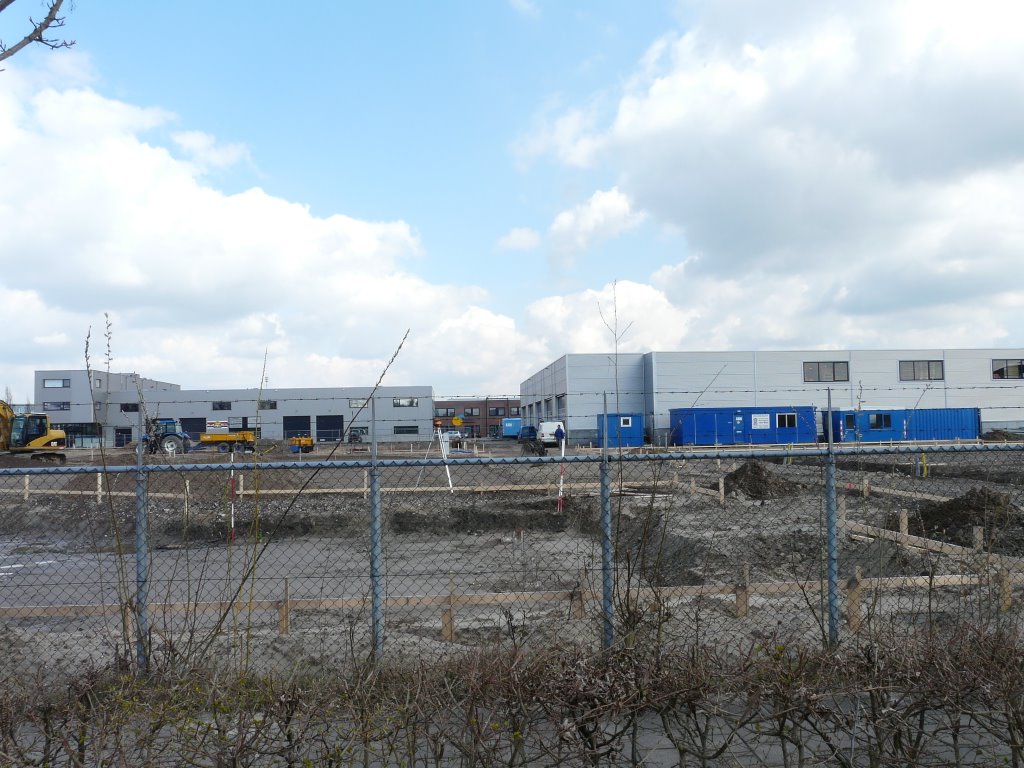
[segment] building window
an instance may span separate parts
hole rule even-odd
[[[790,428],[788,429],[796,428],[797,424],[797,417],[795,413],[778,413],[776,416],[776,428]]]
[[[393,427],[393,434],[398,435],[419,435],[419,425],[397,425]]]
[[[505,407],[488,407],[488,415],[491,417],[503,417],[505,414]]]
[[[71,406],[70,401],[52,401],[43,403],[43,410],[48,411],[69,411]]]
[[[480,408],[468,408],[468,407],[464,409],[464,416],[480,416]]]
[[[349,398],[349,407],[355,409],[360,409],[366,407],[368,403],[368,399],[364,398]]]
[[[891,429],[891,414],[872,413],[869,417],[869,429]]]
[[[230,401],[213,401],[211,404],[211,409],[214,411],[227,411],[232,409],[232,405]]]
[[[393,398],[393,407],[397,408],[400,407],[418,407],[418,398]]]
[[[622,416],[619,420],[619,424],[620,428],[632,428],[632,416]]]
[[[921,360],[917,361],[899,361],[899,379],[902,381],[915,381],[944,380],[944,375],[943,362],[940,360]]]
[[[992,362],[992,378],[996,380],[1003,379],[1017,379],[1024,378],[1024,360],[1020,359],[994,359]]]
[[[68,388],[72,385],[70,379],[43,379],[43,388]]]
[[[277,410],[277,400],[259,400],[257,406],[258,410]]]
[[[124,413],[137,413],[139,410],[139,403],[120,403],[120,411]]]
[[[510,407],[509,412],[511,417],[516,417],[520,416],[521,411],[519,407]]]
[[[98,377],[94,382],[94,387],[98,389],[102,387],[102,382]]]
[[[455,416],[455,408],[434,408],[434,417],[451,417]]]
[[[803,362],[803,378],[805,382],[818,382],[849,381],[849,364],[845,361],[827,361]]]

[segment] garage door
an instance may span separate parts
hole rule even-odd
[[[340,415],[318,415],[316,418],[316,442],[337,442],[342,440],[344,417]]]
[[[283,435],[284,439],[299,436],[307,436],[311,435],[311,428],[310,424],[311,420],[309,416],[283,416]]]
[[[193,440],[197,440],[200,433],[206,431],[206,417],[199,418],[180,418],[182,430],[187,433]]]

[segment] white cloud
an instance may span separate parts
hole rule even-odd
[[[36,336],[32,338],[33,343],[42,346],[63,346],[67,344],[69,340],[67,334],[62,332],[55,332],[44,335]]]
[[[90,356],[93,366],[106,355],[102,333],[106,311],[112,324],[112,367],[194,387],[255,386],[263,376],[263,356],[268,356],[268,376],[279,386],[359,385],[374,381],[406,327],[415,330],[402,356],[417,363],[396,365],[391,381],[404,370],[410,383],[428,383],[455,392],[465,385],[438,339],[459,337],[459,349],[477,349],[473,334],[483,334],[493,349],[473,371],[509,391],[521,375],[515,362],[496,365],[501,344],[496,334],[515,322],[494,320],[483,310],[471,310],[489,296],[481,286],[433,284],[413,272],[423,249],[409,224],[401,220],[369,222],[342,215],[316,216],[307,207],[254,188],[232,195],[202,183],[200,167],[142,139],[141,134],[166,123],[171,115],[160,109],[140,109],[81,87],[64,91],[2,88],[0,127],[0,161],[7,182],[0,186],[0,229],[4,234],[4,269],[0,277],[0,319],[11,339],[5,348],[14,369],[85,367],[85,334],[93,327]],[[185,133],[176,139],[209,166],[242,156],[206,134]]]
[[[573,294],[547,297],[534,302],[527,309],[526,328],[557,355],[567,352],[601,352],[614,349],[614,335],[620,336],[619,351],[624,352],[681,348],[696,314],[673,303],[663,291],[650,285],[629,281],[619,281],[615,284]]]
[[[219,143],[213,135],[200,131],[185,131],[171,134],[171,138],[186,154],[192,162],[202,169],[215,168],[219,169],[229,167],[242,162],[251,162],[251,158],[247,147],[240,143]]]
[[[614,237],[639,225],[646,218],[644,213],[633,210],[630,199],[617,188],[613,188],[607,191],[597,191],[584,203],[558,214],[549,229],[549,235],[556,250],[576,252],[583,251],[596,240]]]
[[[509,5],[517,12],[525,16],[534,17],[538,17],[540,13],[538,6],[533,0],[509,0]]]
[[[532,229],[528,228],[513,228],[498,241],[498,247],[503,250],[526,251],[533,250],[540,246],[541,239],[539,233]]]
[[[671,305],[696,312],[680,344],[700,348],[950,344],[983,345],[1024,339],[1018,276],[1024,233],[1024,52],[1019,35],[1024,9],[991,0],[967,7],[953,2],[802,3],[783,7],[741,0],[728,4],[690,3],[687,31],[659,36],[624,84],[614,109],[600,116],[591,97],[550,112],[520,146],[548,154],[571,169],[584,166],[616,176],[621,197],[659,223],[682,233],[688,258],[653,278]],[[573,210],[555,220],[562,245],[580,247],[588,242],[586,217]]]

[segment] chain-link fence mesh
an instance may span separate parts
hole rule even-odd
[[[1022,446],[1003,445],[806,448],[643,454],[579,450],[567,456],[470,455],[440,460],[422,446],[370,460],[368,450],[334,462],[319,450],[270,462],[256,454],[175,456],[170,460],[115,451],[47,469],[7,456],[0,478],[0,759],[11,765],[771,765],[920,766],[1017,764],[1023,761],[1024,685]]]
[[[928,623],[1017,621],[1024,573],[1020,449],[1008,446],[932,446],[925,448],[843,448],[834,454],[834,496],[829,497],[829,458],[822,449],[610,456],[604,464],[599,452],[547,457],[318,461],[305,457],[265,464],[243,456],[215,464],[84,466],[0,469],[0,598],[9,668],[80,668],[83,663],[245,655],[263,668],[284,668],[308,657],[333,666],[379,654],[428,657],[510,641],[542,647],[571,643],[594,648],[656,636],[660,643],[742,648],[753,642],[819,646],[870,632],[904,633]]]

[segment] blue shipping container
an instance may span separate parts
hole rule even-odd
[[[597,416],[598,424],[598,446],[603,446],[606,432],[608,436],[608,447],[640,447],[644,445],[644,420],[642,414],[631,413],[633,414],[605,414]]]
[[[502,438],[518,438],[522,427],[522,418],[518,417],[502,418]]]
[[[739,407],[731,408],[683,408],[669,409],[672,445],[730,445],[811,443],[817,442],[818,431],[815,406],[800,406]]]
[[[976,408],[898,409],[876,409],[864,408],[859,410],[845,410],[833,411],[831,415],[831,426],[835,442],[881,442],[977,440],[981,432],[980,410]]]

